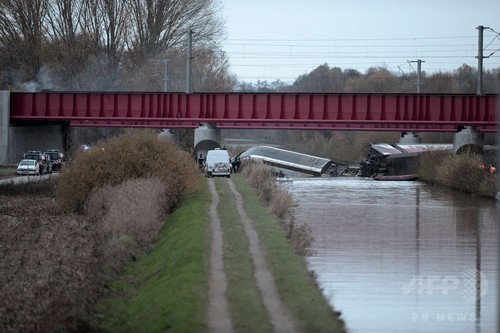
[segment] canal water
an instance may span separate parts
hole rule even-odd
[[[310,225],[315,240],[313,255],[307,258],[309,269],[314,272],[326,298],[341,313],[349,332],[498,332],[498,255],[499,226],[494,201],[437,188],[418,182],[379,182],[371,179],[351,178],[303,178],[284,185],[293,194],[299,205],[296,209],[296,222]]]

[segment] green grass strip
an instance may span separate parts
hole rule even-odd
[[[259,201],[257,194],[241,176],[235,174],[232,179],[237,189],[244,198],[244,206],[247,213],[252,220],[267,254],[270,265],[274,276],[278,291],[285,305],[297,322],[301,331],[310,332],[345,332],[345,328],[330,307],[307,268],[304,258],[294,253],[292,248],[285,237],[285,233],[277,220],[269,214]]]
[[[152,250],[127,267],[126,271],[112,286],[114,295],[103,300],[97,307],[97,311],[102,317],[101,328],[108,332],[201,332],[206,331],[206,310],[208,302],[209,261],[210,249],[210,227],[208,209],[212,199],[205,182],[199,189],[187,195],[182,204],[173,214],[169,216],[158,240]]]
[[[220,199],[218,209],[218,214],[220,219],[224,237],[224,244],[223,248],[224,254],[224,268],[228,285],[227,294],[229,306],[233,324],[233,328],[236,333],[241,332],[271,332],[272,330],[270,319],[261,298],[260,292],[257,286],[255,278],[251,254],[249,252],[249,243],[246,237],[242,223],[240,223],[240,217],[236,209],[236,205],[234,196],[230,190],[226,179],[217,178],[214,179],[218,194]]]

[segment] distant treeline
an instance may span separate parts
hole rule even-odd
[[[273,81],[239,82],[236,89],[240,91],[263,92],[308,92],[331,93],[416,93],[417,73],[407,74],[394,73],[383,67],[373,67],[362,73],[354,69],[343,69],[336,67],[330,67],[326,62],[309,73],[299,76],[293,83],[289,84],[279,80]],[[437,72],[429,75],[422,70],[420,93],[445,93],[476,94],[478,84],[478,70],[464,63],[462,66],[451,72]],[[500,67],[495,69],[483,71],[483,93],[498,93],[500,89]]]

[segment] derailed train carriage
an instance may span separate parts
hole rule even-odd
[[[329,159],[296,152],[270,146],[255,146],[257,147],[252,147],[233,157],[233,159],[238,159],[242,161],[251,160],[261,161],[266,164],[277,168],[281,168],[306,174],[319,177],[323,175],[338,176],[342,174],[348,169],[348,165],[344,163],[335,162]]]
[[[378,144],[372,144],[367,154],[366,159],[361,161],[358,176],[363,177],[371,177],[379,175],[402,175],[413,174],[416,172],[417,158],[423,153],[431,151],[453,151],[453,144],[395,144],[391,145],[386,143],[380,143]]]

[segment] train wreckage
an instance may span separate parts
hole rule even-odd
[[[390,175],[394,176],[411,175],[416,173],[417,158],[423,153],[433,151],[453,151],[453,144],[394,144],[380,143],[378,144],[371,144],[366,159],[361,161],[358,176],[363,177],[373,177]]]
[[[256,146],[248,149],[233,157],[232,160],[238,159],[243,162],[246,160],[260,161],[272,167],[280,169],[285,169],[310,175],[318,177],[323,175],[334,176],[340,176],[353,171],[347,163],[339,162],[316,156],[296,152],[270,146]]]

